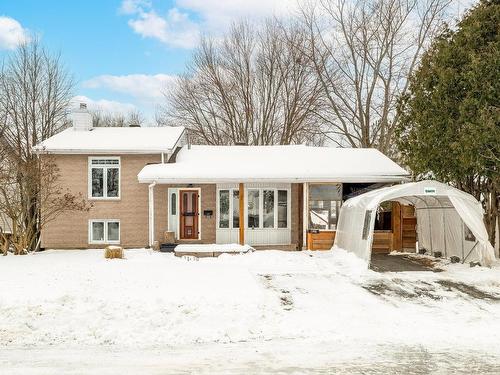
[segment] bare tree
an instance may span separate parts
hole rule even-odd
[[[386,153],[391,153],[391,142],[398,119],[396,111],[397,98],[407,90],[409,76],[413,71],[424,48],[442,24],[443,17],[451,0],[319,0],[318,4],[303,9],[301,17],[308,32],[309,43],[304,51],[322,85],[323,100],[322,110],[317,114],[328,128],[328,138],[339,145],[353,147],[375,147]]]
[[[61,213],[67,211],[88,211],[91,206],[82,194],[75,195],[59,186],[60,173],[54,158],[50,155],[44,155],[29,162],[18,162],[17,158],[7,154],[8,149],[3,148],[0,152],[3,161],[0,165],[0,212],[4,213],[11,221],[10,233],[9,237],[0,233],[3,244],[11,244],[16,255],[26,254],[29,250],[36,250],[39,245],[40,231]],[[37,192],[35,199],[29,199],[33,191]],[[8,245],[3,247],[3,252],[6,256]]]
[[[276,144],[286,144],[310,141],[317,142],[321,133],[314,113],[317,109],[320,85],[309,64],[302,57],[303,44],[307,42],[306,35],[297,25],[285,25],[275,20],[269,20],[258,28],[245,22],[234,24],[227,35],[221,40],[204,38],[195,53],[187,74],[179,79],[173,92],[166,93],[167,102],[159,119],[160,123],[187,126],[192,137],[198,142],[209,144],[228,144],[241,143],[257,145]]]
[[[143,115],[140,111],[130,111],[126,116],[122,113],[117,113],[105,112],[101,110],[93,110],[92,113],[92,121],[94,127],[139,127],[145,124],[145,119]]]
[[[43,48],[35,37],[31,42],[22,45],[7,59],[0,72],[0,170],[0,210],[4,211],[13,221],[12,226],[16,229],[12,239],[17,253],[34,250],[39,246],[40,231],[45,222],[60,210],[80,208],[76,197],[60,191],[57,185],[57,167],[51,162],[41,160],[33,151],[33,146],[55,134],[68,125],[66,111],[69,105],[73,83],[71,78],[62,65],[58,56],[51,55]],[[66,199],[67,207],[56,202],[62,202],[62,198]]]
[[[126,126],[131,127],[140,127],[145,124],[145,120],[144,116],[141,111],[137,110],[133,110],[135,111],[131,111],[128,113]]]

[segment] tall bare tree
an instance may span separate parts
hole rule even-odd
[[[94,127],[139,127],[145,124],[145,119],[143,115],[140,111],[131,111],[126,115],[122,113],[117,113],[105,112],[101,110],[96,110],[91,112],[92,114],[92,122]]]
[[[320,89],[320,85],[309,64],[302,56],[303,44],[307,42],[306,35],[297,25],[284,25],[275,20],[269,20],[259,27],[242,22],[233,25],[227,35],[221,39],[204,38],[195,52],[187,73],[179,79],[173,91],[166,93],[167,102],[159,122],[187,126],[192,137],[198,142],[209,144],[228,144],[241,143],[257,145],[276,144],[286,144],[309,141],[317,142],[321,133],[314,113],[317,109]]]
[[[66,113],[72,93],[73,81],[61,64],[59,56],[48,53],[35,38],[31,42],[21,45],[5,62],[0,72],[0,179],[0,208],[13,220],[12,224],[16,232],[13,239],[17,244],[16,252],[21,253],[36,249],[39,243],[40,231],[45,221],[51,217],[53,210],[75,209],[84,208],[84,202],[59,189],[56,182],[58,174],[57,167],[47,158],[42,160],[33,152],[33,146],[55,134],[67,125]],[[42,217],[42,206],[46,216]],[[51,201],[53,205],[43,205]],[[67,205],[63,206],[62,201],[66,201]]]
[[[328,128],[328,138],[339,145],[353,147],[375,147],[388,154],[392,151],[392,138],[399,117],[396,112],[397,98],[407,90],[409,76],[414,70],[425,47],[439,29],[451,0],[319,0],[319,2],[302,10],[302,19],[307,30],[309,42],[304,52],[311,64],[322,87],[323,105],[319,116]]]

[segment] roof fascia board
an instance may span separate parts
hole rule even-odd
[[[252,179],[246,178],[241,179],[237,178],[224,179],[214,178],[210,179],[202,178],[138,178],[139,183],[150,183],[155,182],[158,184],[190,184],[194,183],[203,184],[230,183],[253,183],[257,182],[270,183],[365,183],[388,182],[404,182],[409,180],[409,176],[390,175],[392,176],[364,176],[356,177],[348,176],[344,177],[316,178],[256,178]]]
[[[134,150],[126,149],[123,150],[119,149],[112,150],[108,149],[104,150],[88,149],[56,149],[58,150],[50,149],[46,149],[34,148],[34,152],[37,154],[71,154],[75,155],[80,154],[101,154],[105,155],[120,154],[150,154],[167,153],[171,153],[173,150],[169,148],[160,150],[156,149],[149,149],[145,150],[139,149]]]

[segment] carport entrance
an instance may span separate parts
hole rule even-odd
[[[415,251],[417,238],[416,227],[417,221],[414,207],[410,205],[404,204],[395,201],[393,202],[385,202],[379,206],[375,218],[372,247],[372,254],[387,254],[393,251]]]
[[[476,261],[483,265],[491,265],[495,258],[493,248],[488,240],[488,235],[483,220],[483,210],[480,202],[470,195],[453,187],[434,181],[423,181],[414,183],[403,184],[371,191],[348,200],[342,205],[335,241],[335,246],[352,252],[370,264],[374,235],[375,219],[380,206],[383,202],[396,201],[404,205],[412,205],[415,209],[417,221],[417,229],[419,249],[425,249],[428,254],[435,255],[439,252],[444,257],[448,258],[452,256],[458,257],[462,262]]]

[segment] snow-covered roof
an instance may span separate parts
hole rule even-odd
[[[392,182],[404,180],[408,175],[406,171],[376,149],[313,147],[302,145],[279,145],[275,146],[191,146],[191,148],[184,146],[178,154],[174,163],[146,165],[138,175],[139,182],[178,183],[248,182],[264,181],[273,182]]]
[[[167,153],[172,151],[181,138],[184,131],[184,127],[96,127],[89,130],[76,130],[73,128],[69,128],[51,137],[34,147],[35,151],[59,154],[73,154],[88,153],[93,154],[97,153],[101,154],[122,153],[126,154],[163,153]]]

